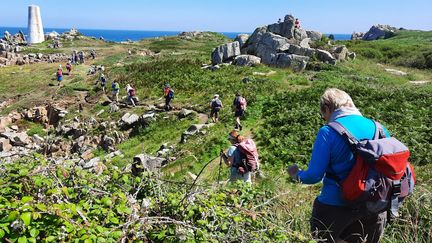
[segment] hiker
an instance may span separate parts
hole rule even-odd
[[[240,135],[238,133],[236,130],[232,130],[229,134],[227,138],[231,144],[226,155],[222,150],[220,156],[224,161],[226,165],[230,167],[230,181],[233,182],[237,180],[242,180],[248,183],[252,184],[252,177],[253,173],[257,170],[258,164],[258,155],[257,151],[256,146],[252,139],[247,139]]]
[[[301,27],[300,22],[298,18],[296,18],[295,23],[295,27],[296,29],[300,29]]]
[[[94,59],[96,58],[96,53],[94,49],[92,49],[90,53],[90,54],[93,60]]]
[[[132,105],[134,107],[136,106],[134,101],[135,95],[136,97],[136,92],[134,88],[132,88],[128,83],[126,87],[127,93],[127,97],[128,95],[127,99]]]
[[[224,107],[223,106],[222,102],[219,98],[219,95],[217,94],[215,94],[213,99],[212,100],[210,104],[211,110],[210,116],[212,119],[213,123],[217,123],[218,121],[220,109]]]
[[[111,86],[112,88],[112,100],[116,102],[117,104],[118,102],[118,97],[120,89],[120,85],[119,85],[118,81],[115,80],[112,84]]]
[[[62,81],[63,77],[63,71],[61,67],[61,64],[57,70],[56,75],[58,83],[58,86],[60,86],[60,82]]]
[[[67,69],[69,76],[71,74],[72,68],[71,61],[69,60],[66,65],[66,69]]]
[[[235,123],[236,121],[235,129],[239,129],[241,132],[242,128],[240,118],[243,117],[246,109],[247,103],[245,98],[240,95],[242,94],[238,93],[237,93],[235,98],[233,102],[233,107],[235,111],[234,115],[235,117]]]
[[[339,182],[345,179],[357,162],[345,137],[340,136],[337,131],[330,127],[332,121],[336,121],[348,130],[358,141],[366,139],[373,139],[376,132],[376,127],[373,121],[362,116],[347,93],[339,89],[331,88],[325,91],[320,100],[320,109],[321,117],[328,123],[319,129],[313,148],[311,159],[307,170],[299,170],[297,165],[293,165],[288,168],[288,172],[291,178],[304,184],[314,184],[323,181],[323,186],[320,194],[314,201],[311,221],[311,229],[316,239],[326,239],[326,242],[338,242],[342,240],[349,242],[360,242],[367,237],[367,242],[378,242],[383,233],[386,222],[386,212],[375,214],[368,214],[362,209],[356,209],[350,208],[342,196],[342,191]],[[384,128],[381,130],[389,137],[388,131]]]
[[[102,73],[100,78],[101,86],[101,87],[104,93],[105,93],[106,81],[107,81],[105,75],[103,74]]]
[[[170,86],[169,84],[166,84],[164,89],[165,105],[165,110],[168,111],[172,110],[173,108],[170,103],[174,97],[174,91]]]
[[[84,64],[84,59],[85,55],[84,57],[84,53],[85,52],[81,51],[79,53],[79,60],[80,64]]]

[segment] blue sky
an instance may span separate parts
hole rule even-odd
[[[302,26],[307,29],[320,31],[326,33],[351,33],[355,31],[367,31],[371,25],[380,23],[412,29],[432,30],[432,0],[303,0],[268,0],[264,1],[230,0],[125,0],[121,1],[113,0],[15,0],[3,5],[0,16],[0,26],[17,27],[23,27],[27,25],[27,6],[31,4],[38,4],[41,8],[44,27],[63,28],[77,27],[79,29],[116,29],[139,30],[171,30],[180,31],[201,30],[233,32],[251,32],[257,27],[275,22],[286,14],[291,13],[302,21]]]

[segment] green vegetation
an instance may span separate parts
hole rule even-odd
[[[352,51],[356,52],[360,56],[366,58],[375,60],[379,62],[421,69],[432,69],[432,48],[431,44],[432,38],[432,31],[427,32],[421,31],[409,31],[400,31],[393,37],[388,39],[375,41],[345,41],[346,46]]]
[[[307,186],[290,182],[285,171],[287,164],[298,163],[305,169],[310,158],[315,136],[323,122],[319,116],[319,97],[327,87],[336,87],[346,90],[364,115],[376,119],[385,125],[391,133],[410,147],[412,154],[411,160],[416,167],[418,183],[414,195],[408,198],[401,210],[402,216],[386,228],[383,242],[427,242],[431,240],[432,204],[432,144],[431,84],[413,86],[409,81],[432,80],[432,75],[429,71],[410,68],[431,68],[407,65],[399,62],[410,55],[425,55],[429,52],[430,33],[402,32],[393,38],[370,42],[346,42],[348,47],[359,54],[360,59],[332,66],[312,62],[306,71],[300,73],[263,66],[253,67],[222,66],[221,70],[211,71],[201,69],[201,64],[208,63],[211,49],[227,39],[215,34],[211,37],[184,40],[176,37],[146,40],[127,46],[117,44],[107,47],[99,45],[101,58],[96,63],[106,65],[108,80],[118,79],[123,87],[127,82],[135,86],[142,102],[148,104],[162,103],[162,86],[169,82],[175,91],[174,106],[192,108],[201,113],[208,113],[208,104],[215,93],[220,94],[225,107],[221,113],[221,122],[207,130],[206,134],[190,137],[185,145],[179,143],[182,132],[193,124],[202,123],[203,114],[182,120],[160,113],[154,123],[134,131],[130,138],[117,146],[124,154],[104,163],[105,169],[93,171],[83,170],[72,161],[56,164],[37,154],[16,163],[0,163],[0,238],[15,242],[58,241],[95,242],[140,241],[173,242],[216,241],[275,242],[308,242],[311,238],[308,223],[314,198],[318,195],[321,185]],[[55,100],[76,98],[77,93],[85,91],[91,104],[86,104],[85,112],[76,115],[77,106],[70,107],[70,117],[77,115],[84,118],[107,108],[98,103],[101,92],[93,86],[97,76],[85,76],[87,65],[77,66],[75,76],[66,78],[65,87],[47,87],[57,64],[38,65],[0,69],[0,89],[5,100],[27,92],[27,98],[18,101],[21,107],[43,101],[50,96]],[[254,137],[258,144],[265,178],[258,178],[253,188],[243,184],[224,184],[229,172],[225,166],[219,167],[218,151],[227,148],[226,134],[234,127],[230,106],[236,91],[241,92],[249,101],[243,133]],[[171,156],[178,158],[159,173],[147,173],[134,178],[130,172],[130,164],[133,156],[142,153],[154,155],[163,143],[176,146]],[[386,72],[376,61],[390,65],[404,65],[407,76],[395,76]],[[141,114],[145,111],[140,107],[112,114],[105,112],[96,119],[117,121],[125,111]],[[153,50],[160,53],[153,57],[128,56],[128,48]],[[27,133],[43,135],[42,127],[32,123],[21,125],[30,129]],[[209,161],[194,187],[187,172],[197,175]],[[98,150],[93,153],[104,158],[105,152]],[[31,75],[35,82],[26,82]],[[219,170],[222,181],[218,184]]]

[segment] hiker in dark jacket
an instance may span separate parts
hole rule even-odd
[[[235,120],[236,126],[235,124],[235,129],[239,129],[241,132],[242,128],[240,118],[243,117],[245,112],[247,103],[246,104],[246,99],[243,97],[242,97],[240,93],[237,93],[235,98],[233,102],[233,104]]]
[[[219,99],[219,95],[217,94],[215,94],[214,97],[210,103],[211,111],[210,116],[212,119],[213,123],[217,123],[218,122],[219,114],[220,111],[223,107],[222,101]]]
[[[221,152],[221,156],[224,161],[226,165],[230,167],[230,182],[234,182],[237,180],[242,180],[248,183],[252,184],[252,172],[246,170],[243,165],[242,160],[242,156],[240,151],[237,146],[240,143],[246,138],[240,136],[236,130],[232,130],[229,134],[227,138],[231,145],[228,150],[227,154]]]
[[[307,170],[299,170],[297,165],[289,166],[288,171],[289,175],[295,180],[305,184],[314,184],[323,181],[323,186],[320,194],[315,200],[311,220],[311,229],[316,239],[323,239],[327,242],[338,242],[342,240],[349,242],[365,242],[360,239],[367,239],[367,242],[378,242],[383,233],[386,222],[386,212],[375,215],[368,215],[362,210],[349,208],[342,197],[341,189],[337,181],[329,176],[331,174],[343,180],[345,179],[355,164],[355,158],[345,138],[341,136],[334,130],[325,124],[318,132],[313,148],[310,162]],[[320,100],[320,110],[322,118],[327,122],[337,121],[350,131],[353,136],[359,140],[366,139],[373,139],[375,132],[375,122],[364,117],[355,106],[350,96],[346,92],[333,88],[325,91]],[[388,136],[388,131],[384,129]]]

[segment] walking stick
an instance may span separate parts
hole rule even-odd
[[[218,172],[217,183],[219,186],[220,182],[220,176],[222,164],[222,153],[220,156],[220,160]]]

